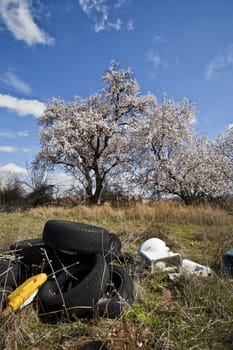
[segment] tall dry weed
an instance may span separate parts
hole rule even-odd
[[[231,286],[232,282],[224,279],[224,284],[217,282],[213,279],[195,279],[184,281],[178,286],[168,279],[165,273],[147,276],[144,280],[137,278],[135,285],[135,303],[132,307],[131,317],[126,320],[122,319],[112,320],[112,328],[109,320],[80,320],[74,323],[50,325],[42,323],[37,317],[35,310],[29,306],[1,323],[0,336],[0,349],[30,349],[32,345],[40,344],[48,350],[70,348],[60,343],[63,337],[77,346],[82,338],[89,339],[106,339],[111,343],[119,345],[118,349],[124,349],[124,341],[128,335],[133,349],[137,348],[135,338],[142,349],[149,349],[221,349],[221,343],[227,350],[233,343],[232,334],[233,304]],[[226,212],[208,205],[186,207],[181,203],[161,201],[154,203],[137,203],[117,207],[107,203],[101,206],[89,206],[79,205],[73,208],[55,207],[41,207],[28,210],[5,213],[0,211],[0,246],[2,251],[8,245],[15,241],[30,238],[41,237],[46,221],[51,219],[75,221],[100,226],[118,234],[123,246],[123,251],[136,252],[141,242],[151,237],[157,237],[163,239],[172,250],[198,262],[215,266],[219,265],[222,251],[232,244],[233,217]],[[153,347],[150,343],[153,338],[157,344]]]
[[[216,225],[227,224],[232,222],[232,216],[227,213],[221,209],[215,208],[209,205],[191,206],[186,206],[180,203],[164,201],[160,201],[149,205],[147,204],[139,203],[126,209],[125,213],[128,217],[140,219],[150,219],[152,218],[158,222],[171,223],[188,223],[202,225]]]

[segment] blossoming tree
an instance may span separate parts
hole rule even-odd
[[[138,149],[140,162],[138,171],[135,177],[136,182],[142,186],[144,192],[159,196],[162,194],[170,194],[179,196],[187,204],[202,200],[209,197],[221,194],[224,189],[224,182],[222,178],[222,167],[221,158],[215,151],[214,145],[206,136],[198,137],[195,133],[193,126],[196,116],[195,108],[185,98],[179,103],[170,100],[164,95],[162,99],[162,103],[153,110],[139,123],[135,119],[135,136],[138,140]]]
[[[91,95],[89,98],[83,99],[76,97],[74,101],[66,103],[63,99],[54,99],[47,107],[44,113],[38,120],[39,126],[39,137],[41,148],[35,161],[35,166],[61,166],[69,172],[73,173],[82,186],[86,198],[89,203],[96,203],[98,202],[105,183],[109,177],[115,177],[120,176],[122,170],[128,163],[130,153],[132,148],[131,139],[129,131],[131,119],[140,117],[145,114],[148,108],[156,103],[155,98],[151,95],[142,96],[137,82],[134,78],[130,69],[125,70],[121,70],[118,64],[112,62],[107,72],[103,75],[102,80],[104,85],[102,91],[98,94]]]
[[[225,183],[227,184],[228,188],[228,193],[232,195],[233,187],[233,124],[229,124],[231,125],[227,126],[225,132],[217,138],[216,143],[216,147],[217,151],[222,157],[222,172],[224,173],[225,179]]]

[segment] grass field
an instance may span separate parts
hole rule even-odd
[[[83,344],[92,340],[104,342],[109,350],[162,349],[173,350],[211,350],[233,349],[233,280],[223,275],[220,269],[222,253],[233,246],[233,216],[225,211],[210,206],[186,207],[179,203],[160,202],[152,204],[137,204],[126,207],[113,207],[109,204],[93,207],[79,206],[71,208],[51,207],[42,207],[25,211],[5,212],[0,212],[0,251],[4,252],[10,244],[23,239],[41,237],[44,225],[48,219],[61,219],[97,225],[116,233],[122,242],[122,251],[136,254],[140,244],[150,237],[157,237],[163,239],[173,252],[179,253],[184,257],[209,266],[215,271],[214,276],[205,278],[194,276],[184,277],[175,282],[170,280],[167,274],[158,270],[153,274],[134,279],[135,295],[134,303],[117,319],[98,318],[89,320],[85,319],[66,323],[58,322],[54,324],[42,322],[38,316],[36,309],[31,305],[1,321],[0,349],[14,350],[39,349],[66,349],[71,350],[78,349]]]

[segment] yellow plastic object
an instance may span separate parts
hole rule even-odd
[[[47,276],[45,273],[41,273],[31,277],[24,282],[18,287],[10,294],[8,295],[7,300],[7,304],[6,308],[2,311],[1,317],[5,317],[9,315],[11,311],[15,311],[21,307],[24,303],[26,305],[27,300],[32,300],[38,290],[38,288],[44,284],[47,280]]]

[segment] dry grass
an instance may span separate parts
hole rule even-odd
[[[25,211],[19,211],[6,213],[0,212],[1,227],[0,232],[0,251],[5,251],[9,244],[19,240],[41,236],[45,222],[50,219],[56,219],[76,221],[100,226],[118,234],[123,244],[122,250],[136,254],[139,246],[143,241],[151,237],[158,237],[165,240],[172,250],[198,262],[212,266],[216,272],[216,277],[208,279],[192,278],[173,282],[169,280],[167,274],[159,272],[135,281],[135,302],[120,318],[112,320],[106,319],[79,320],[71,323],[63,323],[59,322],[55,324],[45,323],[38,317],[37,310],[31,305],[6,319],[1,321],[0,338],[0,349],[13,350],[39,349],[50,350],[77,350],[81,345],[93,340],[98,341],[110,350],[131,350],[138,349],[153,350],[157,349],[166,350],[172,349],[183,350],[191,349],[205,350],[210,349],[214,350],[233,349],[232,331],[233,327],[233,298],[232,281],[222,275],[219,269],[223,251],[233,246],[233,217],[222,210],[216,209],[210,206],[190,207],[183,206],[179,203],[160,202],[152,204],[144,204],[140,203],[125,207],[113,207],[109,204],[91,207],[79,206],[71,208],[53,207],[42,207]]]

